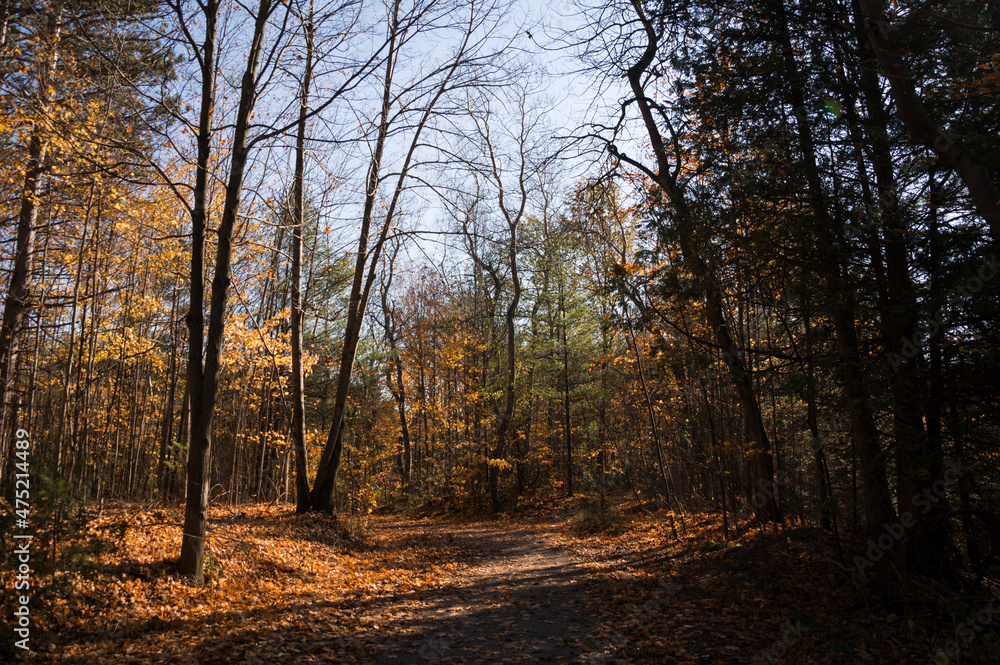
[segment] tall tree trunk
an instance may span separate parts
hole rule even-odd
[[[664,496],[669,500],[671,495],[662,447],[650,393],[645,379],[641,354],[636,341],[631,319],[625,309],[625,303],[623,302],[623,313],[626,319],[628,334],[626,341],[631,347],[636,359],[636,367],[645,404],[650,430],[654,445],[663,488]]]
[[[68,442],[72,441],[72,434],[66,431],[71,428],[69,415],[73,380],[73,372],[76,341],[76,325],[79,311],[80,295],[83,278],[83,268],[86,256],[87,236],[94,207],[96,180],[91,180],[88,202],[81,231],[80,244],[77,260],[70,311],[69,334],[65,375],[62,394],[62,402],[59,423],[59,439],[57,444],[56,461],[56,469],[57,473],[61,472],[63,453]]]
[[[31,303],[31,292],[34,269],[36,235],[47,148],[42,128],[36,123],[29,133],[28,152],[24,174],[13,259],[13,269],[8,287],[0,329],[0,439],[1,469],[7,464],[10,439],[7,432],[13,432],[19,404],[14,388],[19,350],[20,338]],[[48,8],[45,32],[39,39],[39,77],[37,82],[38,114],[46,114],[50,103],[50,86],[57,67],[62,24],[63,2],[55,2]]]
[[[202,91],[197,142],[197,169],[193,194],[192,221],[192,258],[191,262],[189,310],[187,317],[189,332],[187,392],[188,418],[188,446],[185,520],[180,559],[181,572],[193,577],[199,584],[203,579],[203,571],[209,488],[206,476],[207,471],[210,439],[205,436],[210,430],[203,411],[204,396],[202,355],[204,351],[204,279],[209,165],[211,155],[212,117],[215,107],[215,56],[218,4],[217,0],[207,0],[204,7],[205,33],[201,56]]]
[[[805,355],[807,418],[807,424],[812,438],[813,468],[816,490],[816,512],[821,528],[829,531],[832,527],[832,517],[836,511],[830,502],[829,490],[826,482],[825,463],[821,437],[819,432],[817,394],[812,348],[812,333],[810,327],[810,319],[808,305],[803,304],[803,321],[805,341]]]
[[[367,302],[364,280],[369,259],[376,262],[381,249],[379,242],[374,249],[369,247],[369,238],[374,217],[384,148],[390,125],[393,99],[393,76],[396,63],[398,34],[400,23],[400,0],[393,3],[390,30],[389,48],[386,58],[382,103],[374,151],[367,176],[366,192],[350,299],[331,425],[310,496],[312,508],[332,514],[334,494],[343,448],[343,437],[346,410],[351,378]]]
[[[468,30],[452,61],[444,70],[444,75],[423,108],[419,119],[413,124],[413,134],[407,152],[397,173],[392,196],[385,211],[382,226],[374,241],[370,242],[379,188],[384,149],[394,117],[393,106],[398,100],[398,91],[394,89],[394,76],[400,41],[405,32],[401,27],[401,0],[395,0],[391,8],[381,111],[377,129],[375,147],[367,176],[365,200],[350,298],[331,426],[310,496],[312,508],[329,513],[333,511],[333,500],[342,452],[348,394],[362,326],[372,288],[379,272],[380,258],[397,210],[422,133],[436,109],[437,103],[450,87],[455,73],[464,60],[472,35],[472,29]]]
[[[572,498],[574,494],[573,477],[573,448],[570,406],[570,389],[569,380],[567,328],[564,295],[560,293],[560,306],[562,322],[560,333],[561,332],[563,389],[562,401],[563,413],[563,429],[566,458],[566,470],[567,496]]]
[[[243,79],[232,143],[230,168],[221,220],[217,233],[217,248],[210,303],[209,326],[206,346],[202,345],[203,305],[203,278],[205,227],[205,200],[210,147],[211,117],[214,106],[214,56],[217,4],[210,0],[205,4],[206,34],[203,52],[203,94],[198,140],[198,168],[195,191],[195,209],[192,214],[193,239],[191,311],[189,315],[191,342],[189,361],[192,405],[191,438],[188,454],[187,496],[184,529],[179,565],[182,574],[191,576],[196,583],[202,583],[209,499],[212,428],[218,392],[226,308],[230,283],[233,232],[238,216],[243,180],[247,159],[247,130],[257,97],[256,82],[266,25],[271,11],[271,0],[260,0]],[[204,367],[201,360],[203,347],[205,354]]]
[[[863,502],[868,530],[876,531],[894,518],[885,467],[868,395],[864,387],[853,307],[853,293],[842,277],[842,263],[838,249],[843,247],[842,235],[835,231],[843,226],[843,220],[834,219],[820,175],[812,132],[807,119],[802,74],[795,60],[784,0],[778,0],[777,5],[780,45],[790,84],[788,88],[789,101],[793,107],[800,151],[807,184],[809,201],[816,221],[816,252],[829,257],[821,271],[828,292],[833,299],[832,316],[839,355],[838,367],[847,401],[852,434],[861,458]]]
[[[515,318],[521,294],[521,283],[517,272],[516,253],[516,233],[517,229],[516,225],[509,225],[510,239],[508,258],[511,270],[513,289],[512,297],[505,314],[506,364],[504,382],[504,409],[500,416],[495,445],[491,453],[491,461],[488,478],[490,499],[493,512],[501,512],[503,505],[502,498],[499,489],[499,479],[500,467],[498,462],[505,457],[513,417],[516,398],[515,390],[516,370],[516,341]],[[503,207],[502,197],[500,203]]]
[[[159,459],[157,467],[157,489],[160,495],[160,500],[166,503],[167,495],[167,475],[166,470],[170,447],[173,436],[174,410],[175,406],[178,374],[178,352],[179,342],[176,321],[176,313],[178,302],[179,289],[173,288],[169,324],[171,343],[169,351],[169,365],[168,369],[169,383],[166,402],[164,406],[163,419],[161,429],[161,441]]]
[[[880,200],[884,203],[881,216],[885,257],[885,295],[880,314],[883,331],[884,349],[890,370],[888,376],[893,403],[893,421],[896,438],[897,506],[900,516],[908,514],[915,518],[916,524],[905,544],[905,558],[921,572],[947,578],[953,575],[948,503],[944,496],[929,502],[922,493],[944,480],[944,456],[940,441],[931,440],[925,431],[922,404],[926,399],[927,386],[920,374],[915,359],[900,359],[901,346],[914,339],[919,313],[916,291],[909,273],[907,247],[909,235],[903,213],[899,209],[881,94],[876,77],[870,71],[862,75],[861,86],[869,120],[872,163]],[[926,140],[920,132],[930,131],[923,124],[931,121],[916,96],[913,79],[907,75],[890,30],[885,35],[876,22],[885,19],[880,0],[856,0],[854,18],[857,31],[866,30],[876,57],[889,78],[897,112],[911,133]],[[934,146],[943,162],[968,176],[967,167],[972,163],[985,175],[985,170],[959,143],[943,149]],[[983,182],[977,184],[963,176],[983,216],[989,222],[996,243],[997,202],[1000,197],[994,188],[985,196],[994,202],[992,212],[981,203]]]
[[[510,270],[511,298],[506,309],[504,319],[505,344],[506,348],[504,386],[504,410],[499,415],[496,439],[489,466],[488,486],[493,513],[502,511],[503,503],[499,488],[500,461],[505,458],[516,402],[516,334],[515,321],[522,292],[522,286],[517,263],[518,243],[518,228],[527,200],[524,157],[523,152],[519,172],[520,206],[513,215],[508,208],[503,186],[500,182],[500,170],[487,130],[486,137],[493,176],[498,184],[497,205],[507,224],[507,266]],[[497,299],[500,294],[497,286]]]
[[[751,376],[741,357],[725,317],[723,292],[712,269],[691,242],[695,220],[677,178],[678,170],[672,168],[667,144],[661,134],[652,103],[644,88],[644,77],[655,59],[662,34],[648,16],[641,0],[629,0],[645,34],[646,44],[641,56],[627,71],[626,75],[656,159],[656,171],[622,153],[613,142],[608,146],[612,156],[641,170],[654,181],[672,205],[678,228],[677,234],[683,262],[693,276],[705,299],[707,322],[716,345],[722,353],[742,410],[747,433],[753,443],[751,464],[757,480],[753,498],[755,516],[758,520],[778,522],[781,516],[774,485],[774,459]]]
[[[563,389],[564,433],[567,464],[567,496],[572,497],[574,493],[573,482],[573,450],[570,411],[570,391],[569,380],[567,327],[565,305],[565,296],[560,294],[560,307],[562,315],[562,340]]]
[[[297,129],[294,183],[293,238],[291,289],[292,416],[291,431],[295,456],[296,510],[301,513],[308,510],[310,506],[307,455],[305,440],[304,407],[304,379],[302,363],[302,332],[304,315],[301,296],[302,268],[302,242],[304,218],[304,182],[306,124],[309,107],[309,92],[312,75],[314,40],[314,2],[311,0],[305,27],[306,45],[306,62],[301,84],[301,98],[299,120]]]
[[[389,276],[389,281],[383,284],[382,293],[382,303],[385,334],[393,364],[392,369],[387,369],[386,374],[387,385],[396,404],[400,427],[400,448],[397,452],[397,464],[403,489],[407,491],[410,483],[411,467],[411,437],[408,424],[406,393],[403,377],[403,365],[397,343],[396,322],[388,296],[388,291],[391,283],[395,253],[387,269]]]

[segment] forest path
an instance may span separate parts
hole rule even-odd
[[[417,520],[381,515],[335,520],[320,514],[296,515],[289,505],[218,506],[211,509],[208,584],[196,587],[177,574],[174,562],[182,530],[176,512],[124,504],[91,517],[85,532],[63,542],[63,567],[58,576],[38,573],[32,608],[31,652],[14,652],[13,640],[0,641],[0,663],[22,660],[43,665],[268,665],[275,663],[382,665],[438,663],[635,663],[691,665],[731,665],[782,661],[823,665],[889,664],[927,665],[954,636],[954,617],[975,617],[994,602],[989,592],[960,595],[931,580],[916,580],[903,598],[911,609],[903,616],[891,567],[881,577],[858,581],[834,557],[865,552],[863,538],[838,540],[813,526],[757,529],[725,538],[715,515],[674,515],[632,510],[600,513],[568,507],[537,522]],[[996,621],[963,650],[962,662],[971,665],[997,664]],[[13,576],[4,574],[5,595],[13,584]]]
[[[385,635],[385,645],[375,661],[378,665],[404,665],[430,663],[605,663],[613,660],[613,648],[598,636],[598,618],[589,603],[587,589],[596,582],[583,565],[552,544],[556,524],[513,525],[500,523],[418,523],[408,522],[382,522],[379,534],[400,548],[412,548],[416,559],[427,546],[445,547],[455,557],[440,585],[401,597],[384,597],[381,612],[393,628]]]
[[[145,665],[152,662],[190,665],[266,665],[273,662],[420,665],[427,663],[610,663],[620,660],[624,637],[612,627],[620,619],[603,608],[608,582],[566,548],[566,516],[553,516],[537,521],[470,521],[374,516],[356,519],[349,528],[319,514],[297,515],[286,506],[215,507],[210,514],[210,542],[205,586],[193,586],[176,574],[174,559],[182,528],[167,511],[123,505],[93,518],[88,533],[97,554],[61,580],[62,600],[38,608],[39,624],[27,662],[66,665]],[[9,654],[0,642],[0,663]]]

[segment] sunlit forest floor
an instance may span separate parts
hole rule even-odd
[[[295,516],[289,506],[260,505],[212,509],[206,587],[190,587],[171,568],[181,536],[179,510],[120,505],[91,510],[81,531],[58,544],[57,573],[39,579],[29,663],[534,663],[949,663],[939,653],[950,640],[959,644],[962,664],[995,663],[1000,652],[1000,600],[991,604],[990,587],[966,593],[917,577],[902,585],[890,564],[858,574],[851,562],[867,545],[807,527],[752,530],[724,539],[721,520],[715,515],[674,515],[635,504],[604,510],[579,500],[551,504],[531,515],[484,520],[385,514],[336,520],[318,515]],[[9,571],[5,570],[5,594],[12,589]]]

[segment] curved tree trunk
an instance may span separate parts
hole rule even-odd
[[[884,0],[856,0],[855,12],[862,21],[880,67],[888,80],[897,115],[911,135],[926,147],[932,149],[943,162],[956,172],[965,185],[980,216],[987,222],[993,244],[1000,244],[1000,192],[986,167],[972,150],[940,128],[931,117],[917,92],[916,81],[902,57],[896,34],[886,16]]]
[[[752,499],[756,519],[777,522],[782,518],[775,491],[773,454],[749,371],[741,358],[725,317],[723,293],[711,268],[690,241],[695,220],[677,180],[677,171],[671,168],[669,149],[654,115],[653,101],[646,95],[643,80],[656,55],[662,34],[662,23],[656,24],[648,17],[641,0],[631,0],[631,4],[646,36],[646,47],[639,59],[627,70],[626,75],[656,159],[656,171],[625,155],[613,143],[608,147],[614,157],[640,169],[655,182],[671,203],[678,227],[679,243],[683,260],[705,299],[707,322],[716,345],[722,353],[740,403],[748,435],[753,445],[751,465],[757,480]]]

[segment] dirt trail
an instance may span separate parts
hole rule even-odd
[[[550,544],[551,525],[453,524],[419,524],[400,522],[381,525],[383,530],[394,531],[397,541],[418,551],[424,542],[444,543],[456,553],[458,561],[441,586],[397,599],[387,598],[381,609],[392,627],[375,662],[379,665],[403,665],[429,663],[613,663],[613,648],[598,636],[597,614],[587,601],[586,586],[594,583],[580,563]]]
[[[209,585],[193,588],[172,572],[170,561],[181,526],[162,523],[163,518],[121,511],[105,528],[126,522],[133,526],[114,549],[85,575],[73,578],[69,599],[38,610],[50,623],[35,636],[29,662],[64,665],[146,665],[154,662],[193,665],[266,665],[277,662],[400,665],[440,663],[610,663],[622,660],[624,638],[609,627],[620,618],[600,612],[608,582],[554,544],[565,536],[565,523],[456,522],[378,517],[369,520],[367,537],[348,545],[323,515],[300,516],[270,508],[213,516],[212,554],[216,569]]]

